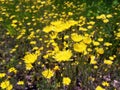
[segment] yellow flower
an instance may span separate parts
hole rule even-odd
[[[98,69],[98,66],[96,65],[95,64],[94,69]]]
[[[106,18],[105,14],[101,14],[100,17],[102,19],[106,19]]]
[[[6,80],[4,81],[0,84],[0,86],[1,88],[7,90],[12,90],[13,87],[10,83],[10,81]]]
[[[101,83],[103,84],[101,85],[105,86],[109,86],[109,83],[105,81]]]
[[[89,24],[94,25],[96,23],[94,21],[90,21]]]
[[[103,38],[98,38],[98,41],[102,42],[103,40]]]
[[[96,41],[93,41],[93,45],[96,46],[100,45],[100,43]]]
[[[0,73],[0,78],[6,77],[4,76],[7,74],[3,73]]]
[[[91,60],[90,59],[90,64],[96,64],[98,62],[95,60],[95,56],[91,55],[93,56],[90,56]]]
[[[54,57],[56,61],[60,62],[63,61],[69,61],[72,55],[72,54],[71,50],[65,50],[61,51],[58,51],[60,52],[56,53]]]
[[[104,53],[104,49],[102,48],[96,48],[97,53],[102,54]]]
[[[110,21],[108,19],[104,19],[103,21],[104,23],[108,23]]]
[[[58,33],[56,32],[51,32],[51,34],[49,35],[51,39],[55,39],[57,37]]]
[[[20,85],[24,85],[24,81],[18,81],[17,84]]]
[[[11,84],[5,89],[8,90],[13,90],[13,86]]]
[[[68,77],[64,77],[62,82],[64,86],[65,85],[69,85],[71,83],[71,79]]]
[[[110,61],[111,60],[114,60],[114,56],[109,56]]]
[[[104,62],[104,64],[111,65],[113,62],[114,61],[108,60],[105,59]]]
[[[91,29],[94,27],[90,25],[86,28]]]
[[[110,18],[113,16],[110,14],[109,14],[105,17]]]
[[[12,72],[17,73],[17,70],[13,67],[11,67],[8,71],[8,72]]]
[[[35,54],[30,53],[26,55],[25,55],[23,59],[25,63],[29,63],[30,64],[34,63],[37,59],[37,55]]]
[[[119,39],[120,36],[120,33],[119,31],[116,35]]]
[[[30,44],[35,45],[36,43],[36,41],[31,41]]]
[[[68,12],[68,15],[71,16],[74,14],[72,12]]]
[[[57,70],[60,70],[59,66],[57,64],[54,68],[55,72]]]
[[[49,33],[51,31],[53,31],[51,30],[55,27],[51,26],[47,26],[43,28],[43,31],[47,33]]]
[[[73,33],[72,32],[71,37],[74,42],[78,42],[82,40],[83,38],[83,36],[76,34],[78,33]]]
[[[87,29],[82,27],[79,27],[79,30],[82,31],[87,31]]]
[[[84,37],[83,42],[86,44],[90,44],[92,41],[90,37]]]
[[[28,63],[26,63],[26,70],[31,70],[33,68],[32,64]]]
[[[95,90],[106,90],[100,86],[97,86]]]
[[[104,45],[107,46],[111,46],[112,44],[113,43],[105,42]]]
[[[49,69],[47,69],[43,71],[42,74],[45,78],[49,79],[54,76],[54,74],[53,70]]]
[[[79,43],[75,43],[73,46],[73,47],[76,52],[80,52],[81,53],[86,51],[87,45],[85,43],[81,42]]]
[[[17,23],[19,21],[15,20],[12,20],[12,23]]]

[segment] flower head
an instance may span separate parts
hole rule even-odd
[[[64,77],[63,79],[63,83],[62,81],[63,85],[69,85],[71,83],[71,79],[68,77]]]
[[[49,69],[47,69],[43,71],[42,74],[45,78],[49,79],[54,76],[54,74],[53,70]]]
[[[61,51],[58,51],[60,52],[56,53],[54,57],[56,61],[60,62],[63,61],[69,61],[72,55],[72,52],[69,50],[65,50]]]
[[[95,90],[105,90],[103,87],[99,86],[97,86]]]
[[[81,53],[85,51],[86,51],[87,45],[85,43],[81,42],[79,43],[75,43],[73,46],[73,47],[76,52],[80,52]]]
[[[37,55],[35,54],[30,53],[26,55],[25,55],[23,59],[25,63],[29,63],[30,64],[34,63],[37,59]]]

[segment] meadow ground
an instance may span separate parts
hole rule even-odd
[[[0,0],[0,90],[120,90],[120,0]]]

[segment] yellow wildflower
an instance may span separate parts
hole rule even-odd
[[[106,18],[105,14],[101,14],[100,17],[102,19],[106,19]]]
[[[91,57],[90,64],[96,64],[98,62],[95,60],[95,56],[91,55],[90,57],[90,59]]]
[[[84,37],[83,42],[86,44],[90,44],[92,41],[90,37]]]
[[[104,53],[104,49],[102,48],[96,48],[97,53],[102,54]]]
[[[111,65],[113,62],[114,61],[108,60],[105,59],[104,62],[104,64]]]
[[[113,15],[109,14],[105,16],[108,18],[111,18],[112,16]]]
[[[24,81],[18,81],[17,84],[20,85],[24,85]]]
[[[100,45],[100,43],[96,41],[93,41],[93,45],[96,46]]]
[[[79,30],[82,31],[87,31],[87,29],[82,27],[79,27]]]
[[[104,19],[103,21],[104,23],[108,23],[110,21],[108,19]]]
[[[83,36],[76,34],[78,33],[73,33],[72,32],[71,37],[74,42],[78,42],[82,40],[83,38]]]
[[[60,62],[63,61],[69,61],[72,55],[72,54],[71,50],[65,50],[61,51],[58,51],[60,52],[56,53],[54,57],[56,61]]]
[[[94,69],[98,69],[98,66],[96,65],[95,64]]]
[[[105,42],[104,45],[107,46],[111,46],[112,44],[113,43]]]
[[[47,33],[49,33],[51,31],[53,31],[51,30],[55,28],[52,26],[47,26],[43,28],[43,31]]]
[[[12,20],[12,23],[17,23],[19,21],[15,20]]]
[[[55,72],[57,70],[60,70],[59,66],[57,64],[54,68]]]
[[[8,72],[12,72],[17,73],[17,70],[13,67],[11,67],[8,71]]]
[[[103,38],[98,38],[98,41],[102,42],[103,40]]]
[[[10,83],[10,81],[6,80],[4,81],[0,84],[0,86],[1,88],[7,90],[12,90],[13,87]]]
[[[35,45],[36,43],[36,41],[31,41],[30,44]]]
[[[86,27],[89,29],[92,29],[94,27],[90,25]]]
[[[33,68],[32,64],[28,63],[26,63],[26,70],[31,70]]]
[[[85,43],[81,42],[79,43],[75,43],[73,46],[73,47],[76,52],[80,52],[81,53],[86,51],[87,45]]]
[[[109,86],[109,83],[105,81],[101,83],[103,84],[101,85],[105,86]]]
[[[25,55],[23,59],[25,63],[30,63],[30,64],[34,63],[37,59],[37,55],[32,53],[27,53],[29,54]]]
[[[42,74],[45,78],[49,79],[54,76],[54,74],[53,70],[49,69],[47,69],[43,71]]]
[[[109,56],[110,61],[111,60],[114,60],[114,57],[113,56]]]
[[[71,79],[68,77],[63,77],[63,82],[62,80],[63,85],[69,85],[71,83]]]
[[[3,73],[0,73],[0,78],[6,77],[4,76],[7,74]]]
[[[103,87],[99,86],[97,86],[95,90],[105,90]]]

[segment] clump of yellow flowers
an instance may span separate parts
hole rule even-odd
[[[0,85],[1,89],[8,90],[12,90],[13,86],[11,85],[9,80],[7,80],[3,81]]]

